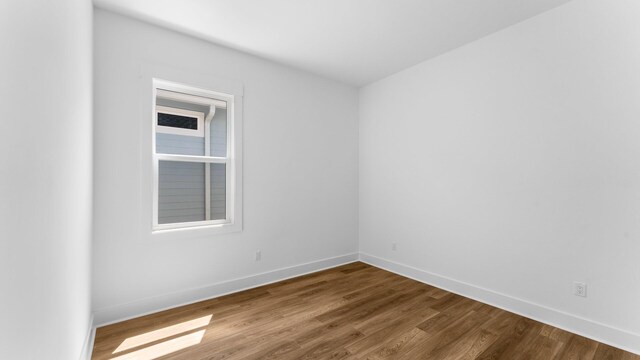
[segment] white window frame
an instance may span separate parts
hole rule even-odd
[[[201,105],[210,105],[212,110],[206,118],[202,127],[206,142],[210,122],[216,107],[226,108],[227,114],[227,157],[222,157],[162,154],[156,153],[156,133],[158,129],[157,122],[157,110],[153,111],[154,117],[154,124],[151,138],[153,169],[153,191],[152,232],[205,228],[218,228],[224,232],[241,230],[241,182],[238,177],[238,159],[237,154],[240,147],[241,138],[236,130],[236,115],[235,108],[240,99],[235,95],[214,91],[153,78],[153,109],[157,109],[156,100],[159,94],[162,98],[180,101],[187,101]],[[226,219],[210,220],[164,224],[159,224],[158,212],[159,192],[159,161],[172,161],[204,163],[208,169],[212,163],[226,164]],[[206,206],[206,217],[210,218],[210,206]],[[206,171],[207,177],[204,182],[209,185],[210,175]],[[210,200],[210,192],[205,195],[207,205]]]
[[[161,133],[190,136],[201,137],[205,137],[204,120],[204,114],[201,112],[194,111],[171,107],[156,105],[155,110],[155,116],[156,120],[155,125],[155,133]],[[166,126],[158,125],[158,113],[162,113],[187,117],[193,118],[197,118],[197,129],[189,129]]]

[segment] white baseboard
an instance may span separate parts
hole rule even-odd
[[[360,261],[421,282],[473,299],[502,309],[591,339],[640,355],[640,335],[564,312],[473,285],[435,274],[413,267],[360,252]]]
[[[346,255],[325,259],[266,272],[245,277],[217,283],[206,286],[158,296],[96,310],[94,314],[94,325],[98,327],[161,311],[176,307],[193,303],[268,284],[353,262],[358,260],[358,253],[352,253]]]
[[[94,325],[94,317],[95,316],[91,315],[88,328],[88,332],[85,339],[82,350],[80,355],[79,360],[91,360],[93,347],[95,339],[95,333],[96,329]]]

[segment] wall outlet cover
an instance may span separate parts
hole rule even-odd
[[[582,297],[586,297],[587,295],[587,286],[585,283],[579,282],[574,282],[574,295]]]

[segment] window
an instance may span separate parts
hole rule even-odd
[[[156,128],[156,133],[163,133],[180,135],[204,137],[204,113],[171,107],[158,105],[156,108],[156,115],[157,119]]]
[[[165,230],[200,227],[219,227],[235,225],[236,220],[236,178],[235,155],[237,142],[234,136],[234,95],[180,85],[156,79],[154,83],[154,108],[153,145],[154,191],[153,230]]]

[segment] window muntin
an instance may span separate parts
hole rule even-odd
[[[233,190],[234,169],[233,152],[233,138],[231,134],[233,119],[233,96],[180,86],[178,90],[158,80],[156,88],[155,103],[160,105],[156,105],[154,133],[154,230],[160,230],[202,226],[221,226],[233,224],[234,195]],[[174,114],[198,119],[197,129],[185,129],[158,125],[158,113]],[[201,131],[200,135],[194,132]]]

